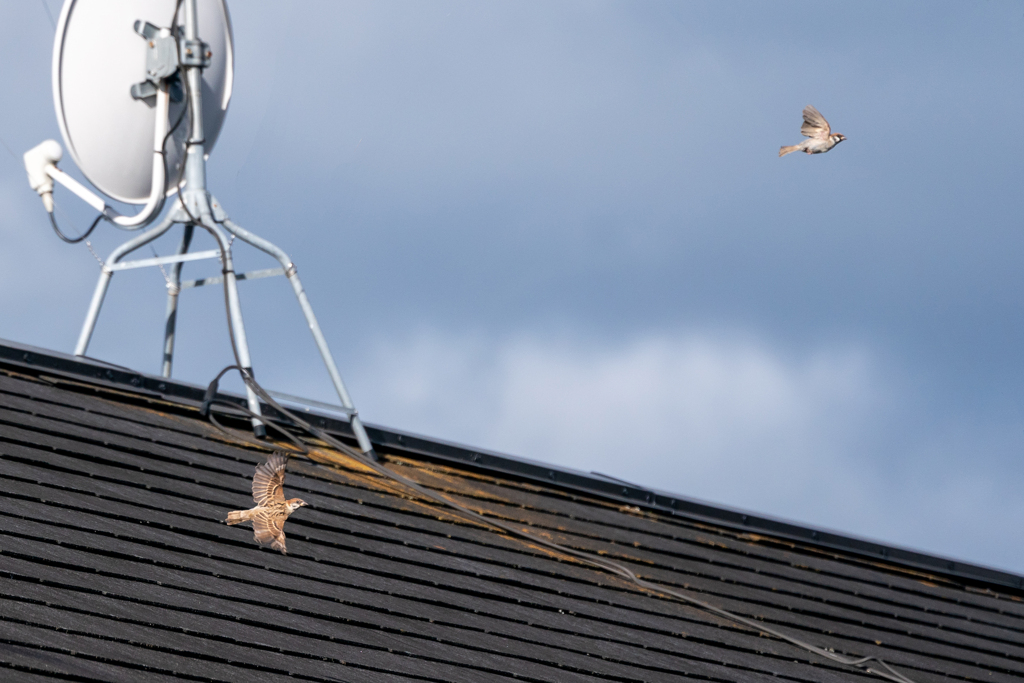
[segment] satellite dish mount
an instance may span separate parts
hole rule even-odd
[[[84,357],[114,272],[141,267],[169,265],[162,376],[171,377],[179,293],[184,289],[211,284],[224,285],[235,352],[244,372],[252,376],[252,366],[239,299],[237,281],[284,274],[290,282],[354,434],[362,451],[375,458],[372,446],[349,395],[291,259],[281,248],[233,223],[219,202],[206,190],[206,157],[209,147],[203,122],[213,121],[218,130],[230,92],[230,72],[224,80],[227,84],[221,112],[204,110],[203,72],[219,56],[221,70],[231,72],[230,28],[223,0],[202,0],[211,16],[203,19],[220,32],[227,54],[218,56],[199,36],[198,0],[172,0],[175,20],[183,6],[183,35],[173,28],[160,28],[138,17],[131,28],[145,41],[145,78],[132,83],[129,90],[136,107],[149,103],[155,114],[151,192],[140,214],[126,218],[105,203],[103,199],[55,167],[63,152],[58,143],[49,139],[24,155],[31,186],[42,196],[46,210],[53,213],[52,185],[56,180],[101,212],[102,216],[122,229],[142,229],[157,217],[167,195],[169,155],[164,149],[168,137],[168,113],[172,103],[184,101],[189,119],[188,138],[183,144],[182,188],[176,204],[158,224],[116,248],[105,260],[74,353]],[[86,153],[73,146],[70,108],[75,104],[64,100],[66,58],[63,54],[75,37],[69,26],[78,6],[83,9],[78,33],[88,33],[90,13],[109,23],[109,13],[104,14],[104,0],[67,0],[62,11],[54,57],[54,91],[63,135],[82,169]],[[236,238],[276,258],[281,268],[235,274],[231,247]],[[184,228],[176,255],[127,261],[123,258],[167,233],[178,224]],[[222,276],[182,282],[180,278],[184,262],[215,258],[221,261]],[[247,383],[247,398],[255,434],[266,435],[257,394]],[[217,242],[216,250],[189,253],[196,227],[207,231]],[[94,164],[99,169],[92,181],[102,189],[103,166]],[[145,7],[161,4],[146,0]],[[89,96],[96,88],[85,88]]]

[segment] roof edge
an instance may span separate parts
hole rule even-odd
[[[745,533],[762,534],[803,544],[976,583],[1024,590],[1024,577],[1005,571],[904,548],[681,496],[637,485],[594,472],[587,473],[377,425],[363,423],[374,446],[387,451],[454,464],[485,472],[506,475],[561,489],[593,495],[615,502],[714,524]],[[205,387],[142,373],[97,359],[60,353],[0,339],[0,364],[28,374],[53,374],[81,382],[137,395],[141,399],[151,398],[197,407],[203,402]],[[351,439],[352,433],[346,420],[306,407],[296,411],[321,428]],[[270,406],[264,406],[264,416],[290,424],[288,419]],[[245,397],[224,392],[220,397],[244,406]]]

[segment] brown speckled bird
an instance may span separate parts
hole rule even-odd
[[[283,494],[283,483],[288,456],[280,452],[273,455],[256,467],[252,483],[252,494],[257,506],[247,510],[229,512],[226,520],[226,524],[233,525],[248,521],[252,522],[255,539],[260,545],[268,545],[286,555],[286,539],[282,528],[290,514],[307,503],[297,497],[286,501]]]
[[[803,151],[808,154],[815,154],[827,152],[840,142],[846,140],[845,136],[839,133],[831,133],[830,126],[827,121],[815,107],[808,105],[803,111],[803,123],[801,127],[801,133],[808,139],[796,145],[781,147],[779,153],[780,157],[796,151]]]

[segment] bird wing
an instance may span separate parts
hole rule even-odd
[[[801,134],[807,137],[814,138],[827,139],[831,133],[829,124],[819,111],[812,105],[807,105],[803,111],[803,117],[804,121],[801,127]]]
[[[274,549],[286,553],[286,538],[282,528],[287,516],[271,510],[261,510],[255,514],[252,520],[255,540],[261,545],[269,545]]]
[[[257,506],[264,506],[275,503],[284,503],[283,484],[288,457],[281,453],[275,453],[264,462],[257,466],[252,480],[252,494]]]

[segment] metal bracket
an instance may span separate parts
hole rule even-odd
[[[183,222],[190,222],[192,216],[200,216],[204,207],[204,199],[208,199],[208,194],[202,190],[195,190],[190,188],[186,185],[180,195],[178,204],[188,218]]]
[[[159,28],[150,23],[139,20],[134,23],[134,30],[146,40],[146,51],[145,80],[131,86],[131,96],[137,100],[145,99],[155,96],[162,80],[167,80],[171,101],[180,102],[184,98],[178,73],[178,59],[177,48],[174,38],[168,30]]]
[[[229,220],[229,216],[220,203],[211,193],[207,193],[208,202],[211,208],[214,219],[217,223],[224,223],[224,221]]]
[[[252,280],[281,275],[286,274],[283,268],[272,268],[239,273],[235,277],[236,281]],[[179,286],[180,290],[208,285],[221,284],[223,281],[223,275],[213,277],[182,281]]]
[[[132,85],[130,91],[132,98],[138,100],[144,100],[148,98],[153,97],[157,94],[158,86],[147,80]],[[175,74],[167,80],[169,99],[175,103],[180,102],[184,99],[184,95],[179,76]]]
[[[132,261],[122,261],[105,267],[108,271],[113,272],[138,268],[208,259],[221,259],[221,253],[219,249],[189,253],[178,255],[141,259]]]
[[[351,428],[362,452],[377,461],[372,444],[345,388],[333,357],[291,260],[280,248],[232,223],[223,208],[207,191],[202,85],[202,69],[211,65],[212,52],[209,46],[198,38],[197,0],[184,0],[184,34],[140,21],[134,26],[148,44],[145,82],[132,87],[133,95],[144,99],[149,93],[156,94],[162,108],[166,103],[165,95],[176,72],[187,86],[190,121],[190,133],[184,163],[184,186],[174,206],[161,223],[117,248],[107,259],[99,279],[75,349],[75,355],[85,355],[112,276],[116,270],[172,264],[172,274],[166,277],[168,294],[162,374],[169,378],[172,364],[177,307],[180,292],[185,288],[221,282],[225,285],[225,295],[237,364],[246,372],[251,372],[251,362],[237,288],[238,280],[283,275],[287,276],[344,410],[348,412]],[[193,231],[198,226],[208,231],[217,242],[223,263],[221,277],[180,283],[181,266],[184,262],[198,258],[214,258],[214,251],[187,255]],[[237,237],[277,259],[281,267],[238,275],[234,270],[231,252],[233,240]],[[120,264],[120,259],[165,234],[176,223],[184,223],[185,231],[176,256],[145,259]],[[259,399],[253,387],[246,386],[246,397],[254,432],[258,438],[266,435]]]
[[[198,39],[194,40],[182,39],[180,42],[180,61],[183,66],[195,66],[203,68],[209,67],[211,62],[212,52],[209,48],[209,45]]]
[[[354,408],[346,408],[341,406],[308,399],[277,391],[268,390],[269,394],[274,397],[280,399],[303,406],[302,410],[307,414],[311,412],[309,407],[315,407],[328,410],[334,413],[346,415],[350,418],[354,415],[358,415],[358,411]]]
[[[229,216],[220,203],[213,195],[205,191],[190,190],[186,184],[177,208],[181,208],[180,204],[182,200],[187,208],[187,212],[183,212],[185,216],[200,216],[203,212],[204,208],[209,208],[216,223],[222,223],[227,220],[229,220]],[[189,218],[186,219],[179,222],[189,222]]]

